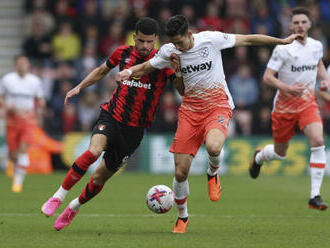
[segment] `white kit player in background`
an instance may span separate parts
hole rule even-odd
[[[15,58],[15,71],[4,75],[0,83],[0,100],[1,106],[5,108],[6,116],[6,128],[7,144],[9,152],[9,157],[14,165],[14,170],[12,190],[13,192],[17,193],[22,191],[22,187],[26,172],[26,169],[29,165],[29,159],[27,150],[33,134],[33,130],[37,124],[35,112],[36,106],[41,109],[46,105],[43,96],[41,82],[39,78],[29,72],[30,64],[27,57],[20,55]]]
[[[119,72],[116,76],[116,80],[122,82],[132,77],[140,77],[156,69],[171,67],[176,71],[176,76],[182,78],[184,83],[184,97],[179,112],[178,127],[170,151],[174,153],[175,167],[175,176],[173,182],[173,189],[178,211],[178,217],[172,232],[177,233],[185,233],[188,221],[187,199],[189,192],[188,175],[193,158],[204,141],[209,157],[209,165],[207,171],[209,197],[211,201],[217,201],[222,193],[218,172],[220,164],[219,156],[228,133],[228,123],[232,115],[233,102],[226,83],[222,63],[221,50],[236,46],[288,44],[301,35],[296,34],[284,39],[280,39],[264,35],[239,35],[208,31],[192,34],[188,29],[188,21],[182,14],[170,18],[166,24],[165,31],[171,42],[162,46],[155,57],[144,63]]]
[[[291,23],[291,30],[295,33],[303,34],[303,38],[295,41],[291,44],[277,46],[274,50],[264,74],[264,79],[265,83],[277,89],[272,114],[272,127],[274,144],[268,144],[262,149],[257,149],[249,168],[250,174],[252,178],[257,178],[260,172],[260,168],[264,161],[279,160],[285,159],[290,140],[295,134],[296,125],[301,130],[308,139],[311,149],[310,162],[311,188],[310,199],[308,203],[310,208],[324,210],[327,208],[327,204],[323,202],[320,196],[320,190],[324,173],[326,161],[325,148],[323,138],[323,126],[318,105],[316,101],[314,89],[316,84],[316,80],[319,79],[319,91],[327,91],[329,83],[325,67],[322,61],[323,52],[322,43],[307,36],[312,23],[309,18],[309,11],[301,7],[297,7],[292,10]],[[277,72],[278,77],[275,76]]]

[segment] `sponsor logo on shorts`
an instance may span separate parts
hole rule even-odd
[[[220,115],[218,115],[218,122],[222,125],[226,127],[228,127],[229,123],[229,120]]]
[[[102,124],[100,124],[99,126],[98,124],[98,129],[101,131],[105,130],[106,126]]]
[[[124,164],[128,162],[129,156],[125,156],[122,160],[122,164]]]

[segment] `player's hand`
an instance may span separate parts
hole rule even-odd
[[[124,70],[117,73],[115,77],[115,81],[118,83],[120,83],[124,81],[124,80],[128,80],[130,78],[131,74],[130,70],[126,69],[124,69]]]
[[[305,87],[304,85],[300,83],[297,83],[293,85],[288,85],[286,92],[287,93],[288,93],[294,96],[298,96],[302,95],[305,89],[306,89],[306,85]]]
[[[180,70],[181,65],[180,63],[180,59],[178,55],[174,53],[173,52],[170,56],[170,63],[172,68],[175,72],[179,72]]]
[[[323,80],[319,82],[319,86],[318,87],[320,91],[328,91],[329,83],[327,80]]]
[[[80,88],[75,87],[75,88],[72,89],[66,94],[64,102],[64,105],[67,105],[69,99],[73,97],[74,96],[78,95],[80,92]]]
[[[283,43],[281,44],[289,44],[293,42],[293,41],[298,39],[302,39],[305,37],[301,34],[292,34],[286,38],[282,39]]]

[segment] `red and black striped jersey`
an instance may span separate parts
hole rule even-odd
[[[151,73],[140,78],[134,78],[132,77],[120,84],[114,92],[109,102],[101,105],[102,108],[110,113],[113,118],[122,123],[128,126],[143,127],[149,127],[159,102],[160,97],[166,83],[168,77],[174,77],[174,71],[168,68],[160,70],[156,69]],[[153,49],[149,56],[144,58],[138,55],[135,46],[129,46],[125,45],[117,48],[109,58],[106,63],[109,68],[112,68],[119,65],[119,70],[121,71],[125,69],[144,62],[148,60],[154,56],[157,50]]]

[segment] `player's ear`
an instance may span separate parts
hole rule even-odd
[[[137,34],[133,33],[133,39],[136,43],[136,38],[137,40],[136,36],[136,35]]]

